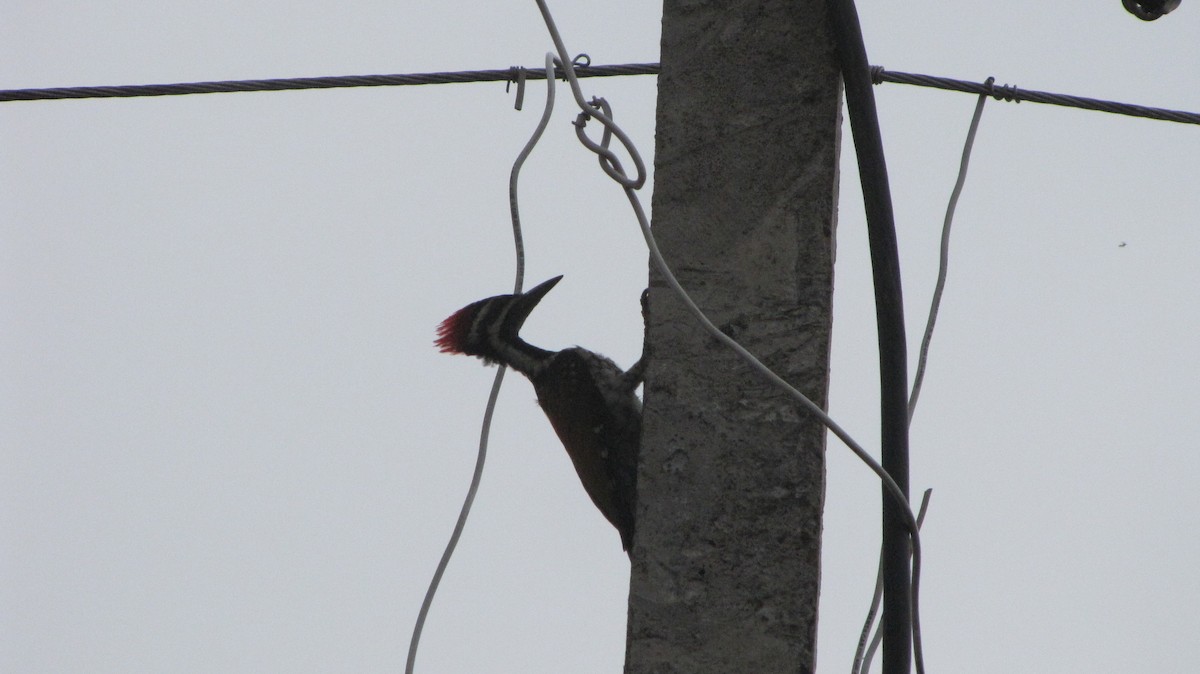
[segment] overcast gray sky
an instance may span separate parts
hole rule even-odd
[[[419,603],[466,491],[492,370],[432,347],[436,323],[465,303],[510,289],[513,266],[506,189],[510,165],[536,121],[544,90],[537,82],[518,114],[502,83],[0,105],[0,672],[400,672]],[[930,672],[1193,672],[1200,592],[1199,390],[1199,128],[1090,112],[989,102],[956,223],[949,284],[913,435],[913,489],[935,488],[924,537],[923,624]],[[550,41],[533,2],[14,2],[0,19],[0,88],[491,69],[541,64]],[[623,663],[628,565],[613,529],[593,510],[525,380],[508,377],[498,410],[487,469],[472,518],[431,613],[417,665],[420,672],[617,672]],[[1149,25],[1126,14],[1119,1],[891,2],[861,4],[870,60],[887,68],[1200,111],[1200,2]],[[559,108],[522,178],[530,283],[566,274],[528,323],[526,339],[551,349],[581,343],[628,365],[638,356],[646,253],[624,197],[573,137],[574,110],[561,89]],[[911,345],[914,356],[935,276],[940,223],[975,97],[887,84],[877,89],[897,212]],[[829,443],[819,671],[847,671],[874,577],[880,491],[874,476],[834,440]],[[831,413],[867,447],[878,447],[874,315],[858,185],[847,145],[838,236]],[[550,3],[569,49],[602,64],[657,61],[660,6],[621,0]],[[584,80],[587,95],[604,95],[647,158],[653,155],[654,77]]]

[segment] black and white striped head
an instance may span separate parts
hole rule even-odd
[[[499,295],[475,302],[461,309],[443,321],[437,329],[436,344],[443,353],[461,354],[479,357],[487,363],[513,364],[514,351],[526,346],[517,336],[528,316],[548,291],[562,279],[561,275],[550,279],[521,294]]]

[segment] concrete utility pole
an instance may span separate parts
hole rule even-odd
[[[654,229],[662,250],[686,289],[719,327],[821,405],[825,405],[828,377],[841,85],[822,0],[744,0],[735,3],[664,0],[653,206]],[[653,354],[647,379],[637,532],[632,566],[626,671],[631,674],[756,672],[764,674],[814,671],[824,479],[825,427],[700,329],[652,267],[649,338]]]

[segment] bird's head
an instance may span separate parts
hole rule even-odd
[[[443,321],[437,329],[435,344],[444,353],[461,354],[479,357],[488,363],[507,362],[506,354],[513,345],[519,342],[518,334],[528,316],[548,291],[562,279],[561,275],[550,279],[523,293],[493,296],[473,303],[459,310]]]

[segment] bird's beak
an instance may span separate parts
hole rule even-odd
[[[519,325],[523,323],[525,319],[540,302],[543,297],[562,279],[562,274],[548,280],[523,293],[519,296],[515,311],[518,315],[520,319]]]

